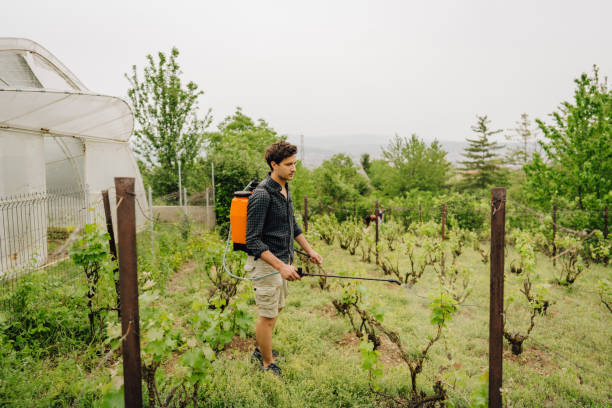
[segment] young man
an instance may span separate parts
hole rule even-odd
[[[269,370],[280,377],[281,370],[275,363],[276,354],[272,350],[272,335],[278,314],[284,306],[288,291],[288,282],[301,279],[292,263],[294,259],[293,240],[295,239],[309,256],[311,261],[321,265],[322,257],[312,249],[295,220],[291,197],[288,184],[296,170],[296,159],[297,147],[285,141],[279,141],[266,148],[265,157],[271,171],[250,196],[247,211],[247,220],[246,243],[249,254],[245,268],[253,278],[269,274],[273,275],[252,281],[259,315],[256,325],[256,340],[257,346],[252,358],[262,360],[262,370]]]

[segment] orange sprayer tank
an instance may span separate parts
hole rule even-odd
[[[234,193],[234,197],[231,202],[230,213],[230,223],[233,246],[233,250],[241,250],[247,253],[246,240],[247,210],[249,196],[251,195],[251,191],[238,191]]]

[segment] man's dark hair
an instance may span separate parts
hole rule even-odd
[[[289,142],[283,141],[278,141],[267,147],[265,154],[265,158],[271,170],[272,170],[271,162],[273,161],[278,164],[279,164],[285,159],[297,153],[297,147]]]

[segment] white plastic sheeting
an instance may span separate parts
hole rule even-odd
[[[147,204],[143,183],[134,157],[128,143],[133,131],[134,121],[131,109],[125,101],[116,97],[95,94],[88,90],[77,77],[49,52],[37,43],[26,39],[0,38],[0,199],[26,193],[45,193],[53,190],[78,188],[89,191],[89,201],[98,212],[90,219],[103,220],[99,203],[101,190],[110,188],[111,204],[115,199],[113,189],[115,177],[135,177],[137,198],[137,226],[142,227],[145,219],[140,207],[146,208]],[[35,248],[36,253],[46,253],[46,227],[35,231],[40,236],[29,237],[25,231],[34,231],[20,224],[18,229],[15,225],[0,225],[0,241],[12,240],[34,242],[44,242],[44,248]],[[0,259],[20,257],[18,253],[13,253],[0,243]],[[0,222],[22,223],[22,221],[3,221],[0,213]],[[35,263],[44,262],[44,256]],[[10,234],[3,231],[18,231]],[[2,269],[0,261],[0,277]]]
[[[132,134],[133,130],[133,115],[127,103],[121,99],[113,97],[91,94],[74,93],[62,91],[24,90],[6,88],[0,90],[0,127],[24,131],[64,136],[72,136],[85,139],[96,139],[110,141],[127,142]]]

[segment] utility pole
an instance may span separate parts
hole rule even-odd
[[[181,162],[179,157],[177,155],[178,167],[178,187],[179,201],[179,205],[181,206],[183,205],[182,200],[182,191],[181,166]]]
[[[213,210],[215,207],[215,202],[216,204],[215,195],[215,177],[214,166],[214,162],[211,162],[211,171],[212,189],[212,200]]]

